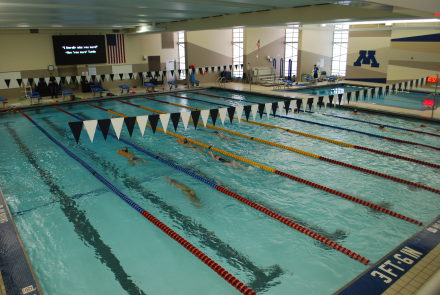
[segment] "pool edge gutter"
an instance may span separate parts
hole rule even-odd
[[[7,290],[10,289],[19,289],[22,294],[43,295],[42,289],[28,256],[13,218],[8,206],[7,201],[4,197],[1,187],[0,188],[0,232],[2,232],[6,226],[9,233],[13,232],[14,236],[5,237],[11,240],[8,242],[13,242],[12,247],[14,247],[18,255],[11,259],[15,262],[9,271],[14,267],[20,268],[18,272],[17,269],[12,270],[12,281],[14,282],[14,286],[8,286],[8,278],[2,277],[3,288],[5,289],[6,294],[14,294]],[[5,257],[0,256],[0,265]],[[23,285],[19,286],[17,282],[24,283]],[[2,240],[0,240],[0,247],[3,245]],[[0,254],[4,253],[6,251],[0,251]],[[0,291],[4,291],[1,288]],[[0,292],[0,294],[4,294]]]

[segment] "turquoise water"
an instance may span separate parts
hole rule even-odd
[[[358,91],[358,90],[361,91],[365,89],[364,87],[360,87],[356,86],[341,84],[342,85],[337,84],[335,85],[334,85],[319,87],[305,89],[293,90],[292,91],[305,94],[321,96],[331,95],[335,95],[343,93]]]
[[[0,185],[7,199],[23,241],[44,291],[49,294],[239,294],[236,290],[204,264],[128,206],[94,177],[49,140],[20,114],[0,115],[0,135],[2,139]],[[53,108],[48,107],[27,112],[37,123],[131,198],[260,294],[331,294],[364,270],[366,266],[320,244],[316,241],[176,170],[137,151],[136,156],[144,158],[148,163],[132,166],[115,152],[125,145],[110,136],[105,142],[98,130],[91,144],[84,130],[79,144],[75,143],[67,122],[75,119]],[[136,128],[131,139],[124,126],[121,137],[135,144],[184,166],[239,194],[328,237],[374,262],[417,231],[420,227],[246,164],[234,168],[215,161],[204,149],[196,150],[176,144],[176,138],[158,131],[154,136],[148,127],[143,138]],[[439,214],[440,199],[436,194],[287,151],[231,135],[229,140],[222,140],[210,129],[201,127],[184,130],[181,123],[177,133],[255,161],[378,204],[426,223]],[[327,157],[440,188],[440,178],[437,169],[340,146],[256,125],[228,121],[224,127],[237,132],[280,143]],[[263,116],[262,122],[440,164],[439,152],[423,147],[408,146],[353,133],[291,120]],[[327,117],[317,113],[296,115],[301,119],[330,124],[432,145],[440,146],[439,139],[427,135],[379,130],[369,125]],[[203,92],[236,98],[243,101],[222,100],[193,93],[180,94],[206,102],[190,101],[161,94],[155,98],[202,109],[214,108],[216,103],[231,105],[247,104],[246,99],[266,103],[265,97],[221,91],[207,90]],[[422,129],[419,122],[378,115],[360,114],[357,118],[440,134],[440,126],[426,123]],[[63,109],[86,119],[108,119],[111,114],[83,104],[77,104]],[[114,101],[101,101],[100,106],[130,116],[153,113]],[[167,184],[165,175],[193,188],[202,205],[197,207],[178,189]],[[165,112],[188,111],[184,108],[133,97],[130,102]],[[350,113],[327,108],[325,112],[350,117]]]
[[[379,96],[377,95],[371,98],[369,98],[364,102],[370,102],[376,104],[386,105],[403,108],[421,110],[432,110],[432,106],[425,103],[425,101],[433,101],[435,97],[437,97],[437,106],[440,101],[439,96],[433,96],[435,94],[412,92],[397,91],[397,92],[390,93],[384,96]]]

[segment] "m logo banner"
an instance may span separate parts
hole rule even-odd
[[[371,67],[379,67],[379,63],[377,61],[375,57],[376,51],[374,50],[367,50],[369,51],[364,50],[360,50],[358,59],[355,61],[353,65],[356,66],[361,66],[361,64],[371,64]]]

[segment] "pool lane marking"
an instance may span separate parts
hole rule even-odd
[[[121,138],[119,140],[132,147],[136,150],[149,156],[165,164],[190,176],[227,195],[232,197],[261,212],[281,222],[290,227],[303,233],[324,244],[329,246],[366,265],[369,264],[369,260],[353,252],[352,256],[351,256],[341,251],[345,248],[337,243],[311,230],[292,221],[287,218],[245,198],[213,182],[208,179],[197,174],[188,169],[162,157]],[[53,107],[79,120],[83,120],[83,119],[56,106]]]
[[[369,136],[396,142],[401,143],[420,146],[436,150],[440,150],[440,147],[437,147],[420,143],[409,141],[399,139],[370,133],[347,128],[328,124],[311,121],[290,117],[279,115],[275,115],[276,117],[303,122],[305,123],[318,125],[346,131],[353,132]],[[200,92],[194,91],[192,92],[199,95],[203,95],[215,98],[226,100],[231,100],[243,102],[258,103],[248,100],[243,100],[226,97],[204,93]]]
[[[258,294],[255,292],[213,260],[169,227],[140,206],[121,191],[112,184],[84,161],[76,155],[65,146],[52,136],[29,116],[25,112],[19,111],[25,117],[36,127],[54,143],[73,159],[83,166],[87,170],[96,178],[105,185],[121,199],[161,230],[170,237],[177,242],[208,266],[218,274],[231,285],[243,294],[248,295],[254,295]]]
[[[54,178],[50,172],[42,168],[38,159],[33,152],[28,148],[12,127],[7,126],[8,131],[20,150],[38,174],[41,180],[49,189],[52,195],[59,201],[60,209],[68,221],[72,224],[74,231],[80,240],[84,241],[85,245],[90,247],[99,261],[110,270],[121,287],[124,290],[129,294],[145,295],[145,292],[132,280],[130,275],[126,271],[119,260],[113,252],[111,247],[104,242],[97,229],[91,224],[84,211],[80,209],[76,201],[68,196],[59,185],[54,182]]]
[[[348,200],[362,205],[387,214],[392,216],[415,224],[421,226],[422,222],[409,217],[403,215],[370,202],[361,199],[336,190],[318,184],[271,167],[248,159],[214,147],[203,143],[169,131],[165,132],[162,128],[157,128],[157,130],[162,131],[167,134],[176,137],[180,139],[186,139],[190,142],[205,148],[208,149],[213,150],[229,157],[235,159],[253,166],[258,167],[266,171],[277,174],[295,181],[299,182],[335,195]],[[98,108],[102,110],[108,110],[104,108],[100,107]],[[124,117],[127,116],[120,114]],[[113,110],[112,113],[116,113]],[[147,126],[151,126],[148,123]]]
[[[248,284],[254,291],[259,292],[270,289],[269,287],[277,285],[277,279],[285,273],[278,264],[267,266],[258,266],[245,255],[222,240],[213,232],[204,227],[189,216],[183,214],[178,210],[164,201],[158,196],[144,188],[141,183],[146,179],[138,179],[120,171],[113,163],[102,158],[95,152],[81,144],[76,146],[86,153],[92,160],[121,181],[127,189],[132,190],[138,193],[145,199],[149,201],[172,220],[175,224],[181,228],[184,233],[197,239],[202,247],[207,247],[211,249],[220,257],[227,260],[235,268],[250,274],[254,278]],[[66,130],[62,129],[46,117],[42,118],[60,137],[66,137]],[[317,228],[322,231],[327,238],[334,235],[338,240],[347,234],[340,230],[333,233],[327,233],[325,230]],[[113,134],[108,134],[115,139],[118,138]],[[107,186],[101,190],[108,191]],[[71,145],[77,145],[72,142]],[[70,116],[68,113],[64,115]]]
[[[298,224],[264,207],[241,196],[198,175],[177,164],[162,158],[159,156],[133,145],[132,146],[138,150],[159,160],[191,176],[204,182],[219,191],[275,219],[298,231],[307,235],[327,245],[351,258],[356,260],[366,265],[370,263],[370,260],[317,233]],[[277,170],[272,168],[252,161],[244,158],[244,162],[256,166],[273,173],[277,173]],[[204,147],[217,151],[223,154],[228,155],[233,158],[238,158],[238,156],[232,154],[215,148],[202,143],[197,142],[197,144]],[[396,213],[390,210],[381,207],[375,204],[372,208],[381,211],[380,208],[381,208],[401,216],[402,217],[394,216],[403,219],[408,218],[407,222],[412,219]],[[187,138],[180,135],[167,131],[166,134],[172,135],[182,139]],[[188,141],[195,143],[197,141],[188,138]],[[157,127],[156,130],[165,131],[161,128]],[[419,223],[421,222],[413,220],[415,224]],[[99,109],[104,110],[104,108],[99,107]],[[128,140],[123,142],[128,143]],[[151,126],[148,123],[147,126]],[[363,202],[367,203],[369,202],[363,201]]]
[[[356,119],[347,117],[324,113],[318,113],[325,116],[326,116],[338,118],[346,120],[354,121],[378,126],[383,126],[399,130],[408,131],[410,132],[423,134],[438,137],[440,137],[440,135],[432,133],[419,130],[404,128],[386,124],[373,122],[365,120]],[[300,112],[309,113],[315,113],[317,112],[309,111],[302,111]]]
[[[253,124],[270,128],[282,130],[290,133],[312,138],[323,141],[329,142],[338,145],[352,148],[366,151],[395,158],[435,168],[440,169],[440,165],[438,164],[428,162],[395,154],[383,151],[356,145],[351,144],[314,135],[286,128],[254,121],[243,119],[241,119],[242,121]],[[185,97],[172,94],[167,94],[165,95],[188,100],[198,101],[206,104],[210,104],[231,107],[228,105],[206,101],[198,99]]]
[[[374,175],[391,180],[397,182],[402,183],[420,188],[429,191],[440,194],[440,190],[421,184],[410,181],[383,173],[372,170],[332,159],[298,149],[284,145],[274,142],[262,139],[237,132],[208,124],[205,126],[212,129],[220,130],[240,137],[241,137],[284,149],[307,156],[331,163]],[[134,106],[142,108],[142,106],[135,104],[116,99],[117,101]],[[156,110],[149,108],[149,110],[159,113],[164,113],[164,112]],[[180,107],[187,108],[184,105],[174,104]],[[163,101],[156,99],[152,100],[159,102]],[[142,97],[146,99],[151,99],[146,97]],[[199,122],[198,125],[204,125]]]

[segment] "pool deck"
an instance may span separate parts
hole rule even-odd
[[[437,279],[440,274],[440,215],[437,218],[389,253],[341,289],[334,295],[394,295],[399,294],[404,295],[419,294],[417,295],[440,294],[440,280]]]
[[[0,273],[0,295],[6,294],[10,295],[17,294],[23,294],[36,295],[43,294],[40,287],[24,248],[4,197],[0,188]]]

